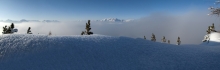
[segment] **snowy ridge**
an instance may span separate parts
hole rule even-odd
[[[198,45],[181,45],[179,46],[156,42],[153,42],[139,38],[135,39],[126,37],[115,37],[102,35],[80,36],[82,35],[66,36],[59,36],[37,35],[16,34],[12,35],[5,35],[2,37],[0,37],[0,46],[1,50],[0,65],[0,70],[150,70],[209,70],[219,70],[220,60],[220,46],[215,46],[211,47]]]

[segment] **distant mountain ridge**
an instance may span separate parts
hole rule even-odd
[[[57,20],[41,20],[43,21],[37,20],[25,20],[27,19],[15,20],[8,19],[6,20],[1,20],[0,22],[7,22],[12,23],[16,23],[29,22],[47,22],[45,23],[54,22],[61,22]]]
[[[16,23],[29,22],[42,22],[46,23],[55,22],[61,22],[58,20],[41,20],[43,21],[39,20],[25,20],[27,19],[15,20],[8,19],[6,20],[0,20],[0,22],[5,22],[12,23]],[[111,18],[104,18],[106,19],[96,20],[90,20],[93,21],[106,22],[130,22],[135,20],[133,19],[125,19]],[[81,21],[85,22],[89,20],[78,20],[78,21],[82,22]]]
[[[104,18],[106,19],[98,20],[96,21],[103,21],[107,22],[105,21],[110,22],[129,22],[135,20],[133,19],[129,19],[123,20],[125,19],[112,18]]]
[[[135,20],[133,19],[125,19],[113,18],[103,18],[105,19],[95,20],[91,20],[91,21],[104,22],[130,22]],[[82,22],[82,21],[85,22],[89,20],[87,20],[79,20],[77,21]]]

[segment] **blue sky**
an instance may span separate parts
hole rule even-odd
[[[4,20],[8,19],[17,20],[25,19],[32,20],[45,20],[43,19],[50,20],[86,20],[90,19],[93,20],[107,18],[111,18],[130,19],[137,19],[148,16],[154,13],[168,13],[172,15],[183,14],[189,12],[194,9],[198,10],[207,11],[208,11],[207,8],[214,5],[215,0],[0,0],[0,20]]]

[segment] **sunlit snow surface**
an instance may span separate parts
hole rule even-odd
[[[210,41],[219,42],[220,42],[220,33],[216,32],[212,33],[210,35]]]
[[[138,38],[137,39],[125,37],[116,37],[101,35],[83,36],[79,35],[69,36],[58,36],[38,35],[16,34],[11,35],[5,35],[0,37],[0,50],[1,54],[0,59],[0,70],[220,70],[220,45],[215,46],[199,45],[174,45],[156,42],[151,42],[151,41]]]
[[[218,32],[214,32],[210,34],[209,33],[209,38],[210,40],[202,43],[201,45],[212,46],[220,46],[220,33]]]

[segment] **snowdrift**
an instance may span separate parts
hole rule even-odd
[[[126,37],[114,37],[101,35],[83,36],[56,36],[38,35],[34,35],[17,34],[13,35],[5,35],[0,38],[0,70],[220,70],[220,47],[216,46],[210,47],[198,45],[174,45],[162,43],[147,41],[149,40],[139,39],[140,38],[135,39]]]
[[[210,41],[217,42],[219,42],[220,44],[220,33],[218,32],[214,32],[210,34]]]
[[[220,46],[220,33],[218,32],[213,32],[210,34],[209,35],[210,40],[206,42],[203,42],[201,45],[216,46]]]

